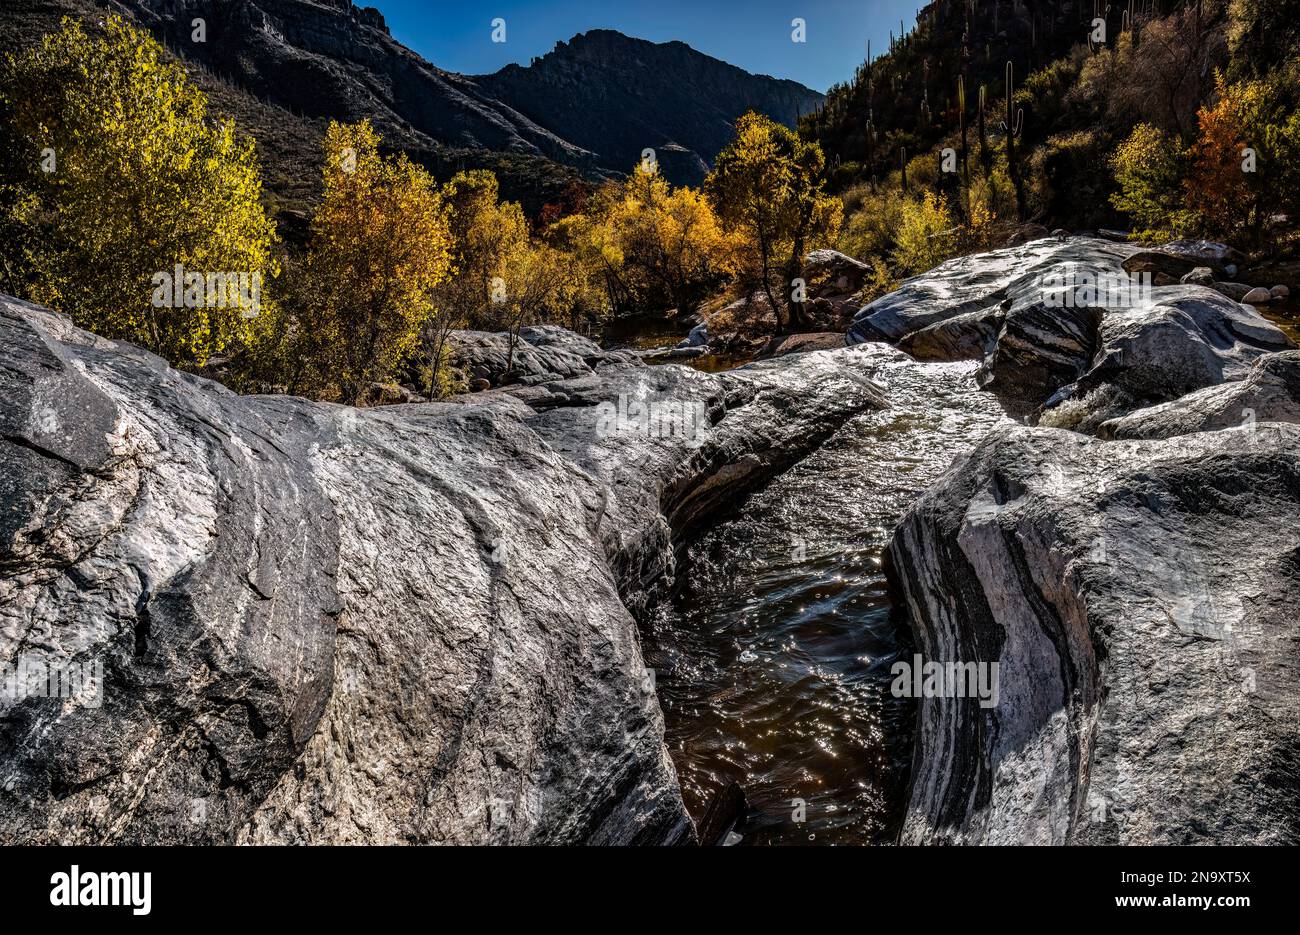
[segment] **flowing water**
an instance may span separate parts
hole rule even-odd
[[[657,609],[647,629],[646,649],[666,718],[667,739],[688,808],[698,821],[713,793],[735,780],[745,791],[751,812],[737,830],[745,844],[859,844],[891,841],[901,819],[915,708],[889,695],[890,664],[910,650],[892,610],[880,561],[893,527],[905,511],[962,454],[1005,417],[994,398],[975,389],[972,364],[920,364],[898,362],[880,368],[892,408],[852,419],[824,446],[737,509],[733,518],[706,533],[689,548],[680,589]]]

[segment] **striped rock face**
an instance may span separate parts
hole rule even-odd
[[[1254,310],[1204,285],[1155,285],[1149,272],[1129,272],[1135,248],[1101,239],[1048,237],[1020,246],[957,258],[913,279],[858,311],[848,337],[851,342],[888,342],[923,360],[980,360],[977,382],[1029,420],[1094,433],[1102,422],[1217,384],[1243,380],[1261,356],[1293,349],[1294,341]]]
[[[1060,430],[1014,427],[997,431],[914,507],[895,533],[890,551],[895,581],[906,600],[919,652],[928,660],[998,666],[997,704],[990,707],[968,697],[929,697],[922,700],[909,804],[902,839],[908,843],[1296,843],[1293,755],[1300,738],[1300,668],[1291,649],[1300,633],[1300,431],[1289,423],[1262,424],[1151,441],[1104,442]]]

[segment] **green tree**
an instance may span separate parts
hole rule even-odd
[[[1137,235],[1145,240],[1182,234],[1189,225],[1189,215],[1184,206],[1181,184],[1184,172],[1183,158],[1176,139],[1149,124],[1137,124],[1128,137],[1116,150],[1111,161],[1119,191],[1111,196],[1112,205],[1132,217],[1139,227]]]
[[[72,19],[26,52],[7,55],[0,70],[0,118],[8,123],[2,135],[18,152],[7,155],[15,172],[0,199],[7,246],[20,252],[8,278],[23,281],[30,298],[70,314],[76,323],[104,335],[140,343],[178,365],[203,365],[212,354],[252,340],[265,323],[266,303],[249,288],[241,292],[222,288],[227,274],[243,274],[248,287],[279,274],[272,252],[276,232],[262,205],[260,175],[253,142],[238,136],[231,122],[212,124],[204,96],[152,38],[113,15],[104,22],[102,35],[90,35]],[[189,282],[185,293],[160,288],[159,276],[174,276],[178,265],[186,276],[199,276],[203,286]],[[168,308],[160,297],[184,299]]]

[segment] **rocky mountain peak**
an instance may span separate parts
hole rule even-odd
[[[534,211],[581,175],[594,180],[631,170],[647,147],[659,151],[662,170],[675,183],[698,183],[732,133],[733,120],[752,109],[790,126],[821,102],[821,95],[795,82],[754,75],[677,42],[655,43],[602,28],[579,33],[527,66],[511,65],[494,74],[474,77],[442,70],[393,38],[381,10],[344,0],[7,0],[0,41],[11,50],[27,46],[68,16],[95,23],[108,12],[122,13],[148,29],[177,56],[196,65],[196,79],[214,101],[218,113],[231,116],[262,145],[273,189],[293,202],[303,197],[303,165],[315,165],[324,120],[371,120],[389,145],[401,148],[442,175],[461,167],[490,167],[501,180],[503,193]],[[192,41],[192,20],[200,16],[206,20],[206,41]]]

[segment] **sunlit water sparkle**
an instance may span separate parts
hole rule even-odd
[[[881,562],[891,531],[910,503],[1005,416],[993,397],[975,388],[972,364],[893,364],[880,368],[892,408],[854,418],[815,453],[738,508],[733,516],[692,544],[679,590],[655,610],[645,644],[667,722],[667,739],[689,811],[699,819],[713,793],[734,779],[744,788],[752,813],[738,829],[745,844],[860,844],[892,841],[901,818],[915,711],[910,702],[889,697],[890,666],[908,647],[892,613]],[[806,802],[806,823],[793,822],[796,798]]]

